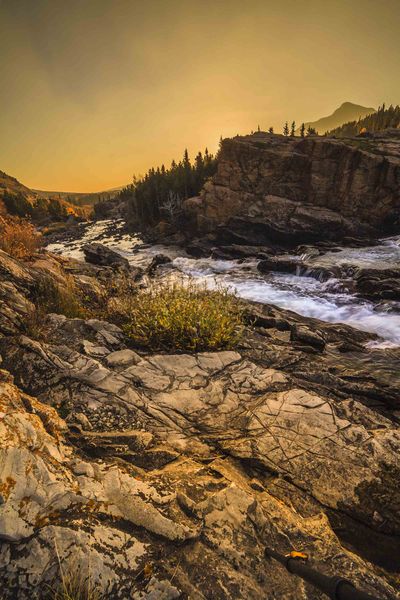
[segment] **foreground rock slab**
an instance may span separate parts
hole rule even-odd
[[[369,565],[342,548],[324,513],[312,506],[307,516],[303,516],[270,494],[261,483],[249,478],[239,461],[226,458],[214,459],[209,468],[194,458],[186,457],[155,473],[134,476],[127,467],[83,460],[65,441],[66,426],[53,409],[20,392],[5,371],[0,372],[1,439],[0,452],[0,476],[2,496],[0,511],[0,578],[5,587],[5,598],[29,598],[31,594],[55,585],[61,569],[90,570],[93,583],[111,598],[247,598],[276,597],[274,589],[287,598],[320,598],[319,594],[300,581],[287,577],[284,571],[264,561],[262,554],[263,540],[281,547],[291,544],[304,547],[331,569],[350,574],[366,587],[376,589],[386,598],[395,597],[393,588],[370,569]]]

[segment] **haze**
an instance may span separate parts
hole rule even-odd
[[[345,100],[376,107],[383,102],[396,104],[400,101],[400,39],[399,34],[400,2],[396,0],[323,0],[250,0],[204,1],[66,0],[0,0],[0,45],[1,67],[0,129],[1,133],[0,168],[32,188],[52,190],[95,191],[123,185],[150,167],[181,156],[186,146],[192,154],[206,146],[215,151],[220,136],[229,136],[272,125],[280,130],[284,120],[309,121],[330,113]]]

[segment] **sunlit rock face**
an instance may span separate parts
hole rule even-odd
[[[399,226],[398,213],[400,206],[400,160],[399,155],[400,137],[382,140],[377,138],[342,140],[320,137],[301,138],[272,135],[259,132],[252,135],[223,140],[216,174],[205,186],[200,198],[187,201],[185,210],[200,233],[219,231],[218,235],[226,240],[248,243],[276,241],[289,243],[340,238],[346,236],[366,236]]]

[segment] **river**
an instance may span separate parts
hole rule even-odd
[[[184,277],[190,277],[206,283],[211,287],[218,285],[227,286],[234,290],[242,298],[276,306],[293,311],[303,316],[316,318],[331,323],[343,323],[364,331],[376,334],[381,338],[369,345],[382,348],[400,346],[400,314],[372,302],[358,298],[350,289],[345,279],[329,278],[326,282],[307,275],[279,273],[260,274],[257,270],[257,259],[239,260],[196,259],[189,256],[180,248],[158,245],[152,246],[144,245],[138,237],[123,232],[123,222],[99,221],[88,226],[81,238],[63,242],[52,243],[46,248],[50,251],[83,260],[84,256],[82,250],[83,244],[98,241],[125,256],[133,266],[145,266],[156,253],[167,254],[172,260],[172,268]],[[362,248],[343,248],[338,252],[328,252],[318,259],[318,264],[328,268],[334,265],[344,265],[373,268],[394,267],[400,264],[400,236],[382,240],[379,245]],[[166,268],[170,272],[171,266]]]

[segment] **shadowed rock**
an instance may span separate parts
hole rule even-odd
[[[87,244],[82,248],[87,261],[96,265],[105,266],[119,266],[128,269],[129,267],[129,261],[118,253],[99,243],[94,243],[90,244]]]

